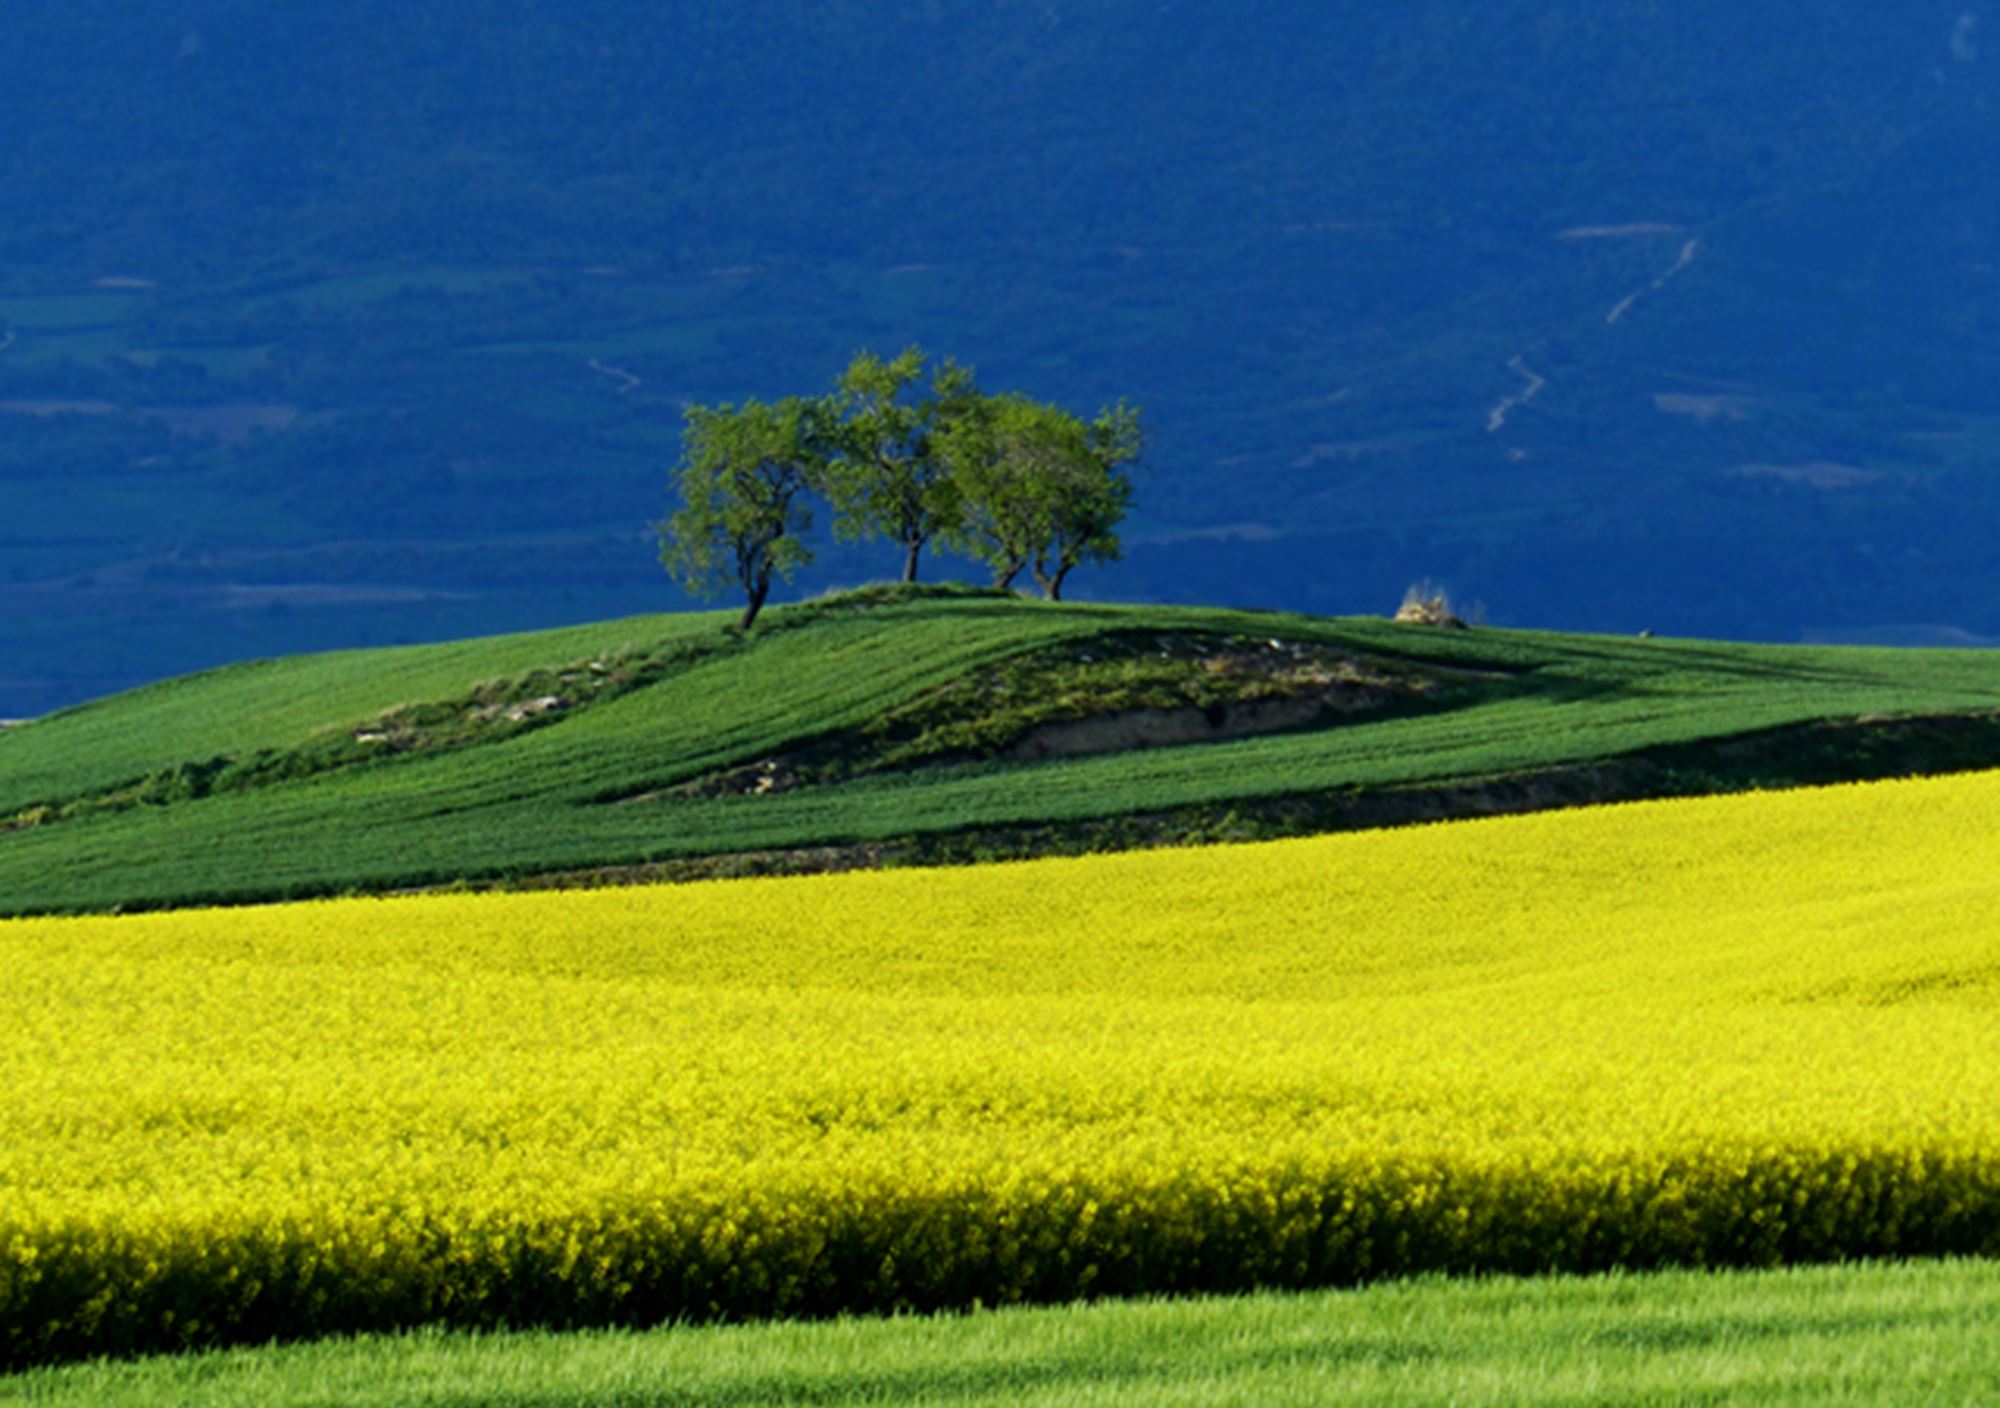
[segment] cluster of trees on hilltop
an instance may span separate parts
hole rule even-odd
[[[926,354],[914,345],[890,360],[866,351],[857,354],[827,395],[689,408],[676,481],[682,504],[660,527],[662,563],[691,591],[708,596],[733,582],[746,593],[743,629],[754,623],[775,577],[788,577],[812,556],[805,540],[814,498],[832,507],[836,534],[845,539],[883,538],[901,549],[901,581],[915,582],[925,548],[947,548],[985,563],[1003,588],[1028,571],[1047,599],[1059,599],[1066,577],[1079,565],[1118,558],[1117,528],[1132,498],[1129,471],[1143,442],[1138,409],[1121,401],[1089,422],[1060,407],[1011,393],[980,392],[971,370],[947,359],[926,374]]]

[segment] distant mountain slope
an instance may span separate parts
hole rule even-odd
[[[1480,6],[940,0],[894,12],[851,3],[352,4],[331,10],[198,0],[147,9],[87,0],[10,15],[0,52],[11,122],[0,165],[10,207],[0,252],[0,716],[23,715],[194,665],[306,647],[430,638],[641,610],[666,597],[643,527],[661,513],[681,402],[814,388],[857,346],[921,341],[977,364],[990,382],[1089,406],[1125,393],[1157,427],[1128,562],[1100,586],[1119,595],[1344,610],[1378,606],[1418,575],[1442,576],[1505,622],[1779,638],[1928,626],[2000,634],[1989,547],[2000,512],[2000,282],[1994,253],[2000,158],[1991,140],[2000,22],[1975,4],[1760,6],[1535,0]],[[810,588],[887,570],[866,555],[833,554]]]
[[[2000,764],[2000,684],[1966,653],[1763,647],[1438,628],[1201,608],[1045,605],[983,594],[879,590],[778,609],[749,639],[725,629],[726,614],[644,618],[503,640],[268,661],[171,681],[0,733],[0,913],[226,901],[593,872],[675,875],[958,859],[1301,832],[1613,799]]]

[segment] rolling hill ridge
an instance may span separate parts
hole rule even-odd
[[[744,637],[719,612],[637,618],[510,637],[255,662],[159,683],[0,732],[0,911],[14,913],[231,902],[467,883],[542,884],[899,864],[1290,834],[1597,801],[1975,768],[2000,760],[2000,686],[1980,656],[1961,652],[1759,646],[1424,626],[1216,609],[1037,603],[965,588],[872,588],[772,610],[767,625]]]

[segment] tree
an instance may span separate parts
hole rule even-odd
[[[937,452],[937,434],[976,399],[971,371],[947,359],[933,374],[927,394],[907,395],[921,380],[925,359],[921,348],[912,345],[890,361],[866,351],[857,354],[839,380],[836,395],[841,412],[839,449],[827,479],[828,493],[836,513],[835,532],[843,538],[885,536],[903,548],[902,582],[916,582],[923,547],[954,530],[960,513],[958,486]]]
[[[805,497],[821,483],[829,460],[834,428],[832,407],[823,399],[786,398],[771,405],[750,399],[738,406],[688,408],[682,454],[674,475],[684,505],[660,526],[662,563],[692,592],[709,597],[733,577],[747,595],[740,629],[750,628],[767,598],[773,574],[786,579],[812,555],[802,539],[812,520]]]
[[[1116,529],[1130,503],[1132,487],[1125,468],[1137,460],[1143,440],[1138,411],[1122,402],[1088,423],[1063,409],[1016,395],[983,397],[939,433],[940,453],[958,487],[961,503],[959,521],[948,534],[951,543],[993,567],[997,586],[1009,586],[1022,570],[1030,570],[1047,599],[1058,600],[1068,574],[1083,562],[1110,562],[1121,556]]]

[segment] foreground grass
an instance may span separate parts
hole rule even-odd
[[[570,1334],[412,1334],[66,1367],[0,1378],[0,1403],[150,1408],[412,1405],[556,1408],[560,1405],[679,1405],[683,1408],[744,1408],[764,1404],[1307,1404],[1894,1404],[1979,1402],[2000,1378],[2000,1262],[1943,1261],[1745,1273],[1682,1272],[1578,1278],[1413,1281],[1352,1291],[987,1312],[960,1316]]]

